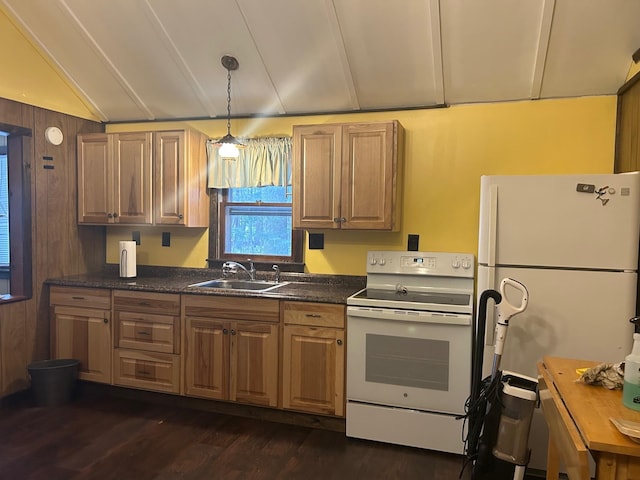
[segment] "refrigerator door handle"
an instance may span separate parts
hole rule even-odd
[[[486,256],[487,260],[487,266],[491,267],[495,267],[496,246],[497,228],[498,193],[498,185],[494,184],[489,187],[489,226],[487,234],[487,247],[488,251]],[[495,285],[492,281],[489,285]]]
[[[485,345],[491,346],[495,345],[496,317],[496,309],[494,304],[488,302],[487,306],[486,319],[486,325],[484,334],[485,336]],[[495,268],[486,268],[478,272],[478,285],[484,285],[489,289],[495,286]],[[478,292],[478,299],[480,295],[484,292]],[[485,275],[481,280],[480,275]],[[489,308],[490,304],[492,308]],[[477,313],[479,316],[480,312]]]

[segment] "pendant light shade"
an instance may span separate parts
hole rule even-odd
[[[239,149],[246,147],[230,133],[231,107],[231,71],[238,69],[239,64],[236,58],[232,56],[226,55],[221,58],[221,63],[227,71],[227,134],[216,142],[214,146],[219,148],[218,153],[221,158],[230,159],[236,159],[239,155]]]

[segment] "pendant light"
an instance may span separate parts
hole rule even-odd
[[[214,146],[219,148],[218,153],[220,157],[224,159],[235,160],[239,155],[239,149],[246,147],[230,133],[231,109],[231,71],[238,69],[239,64],[236,58],[232,56],[226,55],[221,58],[221,63],[227,71],[227,134],[215,143]]]

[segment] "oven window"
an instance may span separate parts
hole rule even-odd
[[[449,342],[440,340],[412,338],[373,334],[366,334],[366,381],[394,385],[444,391],[448,391],[449,385]]]

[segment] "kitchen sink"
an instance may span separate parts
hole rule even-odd
[[[189,285],[189,287],[214,288],[219,289],[246,290],[263,292],[272,290],[287,284],[289,282],[281,282],[277,283],[273,281],[259,280],[246,280],[228,279],[224,278],[222,279],[216,279]]]

